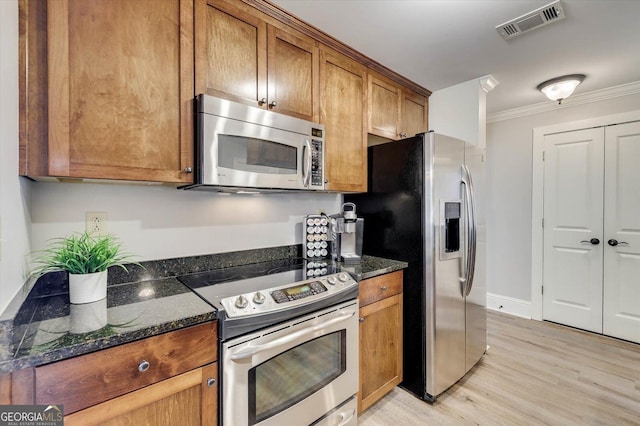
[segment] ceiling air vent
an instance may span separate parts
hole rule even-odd
[[[496,29],[503,39],[508,40],[518,36],[533,29],[538,28],[563,19],[566,17],[562,6],[560,0],[557,0],[549,4],[519,17],[497,26]]]

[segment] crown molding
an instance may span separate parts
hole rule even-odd
[[[552,101],[548,101],[534,104],[528,106],[511,109],[489,114],[487,114],[487,123],[491,123],[518,118],[541,113],[555,111],[566,108],[605,100],[640,93],[640,81],[624,84],[572,96],[566,99],[559,105]]]

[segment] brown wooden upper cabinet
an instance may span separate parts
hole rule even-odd
[[[368,88],[369,92],[368,101],[368,133],[388,139],[395,140],[413,136],[417,133],[428,130],[427,120],[428,110],[427,98],[412,91],[373,71],[369,71],[368,80]]]
[[[318,121],[318,99],[319,81],[318,72],[319,58],[317,42],[311,38],[288,27],[242,2],[225,0],[196,0],[196,70],[196,94],[203,93],[240,102],[311,121]]]
[[[400,121],[400,137],[411,137],[418,133],[428,131],[428,107],[427,98],[403,87],[401,92]]]
[[[193,162],[193,0],[187,0],[63,0],[44,2],[22,0],[20,18],[20,173],[32,177],[66,177],[168,182],[191,182]]]
[[[325,46],[321,46],[320,53],[321,113],[320,122],[325,126],[325,175],[328,190],[347,192],[366,192],[367,188],[366,91],[366,67],[359,63]]]
[[[20,138],[20,174],[37,179],[50,177],[186,183],[192,183],[194,135],[194,95],[205,93],[326,125],[326,166],[327,190],[343,192],[366,192],[366,133],[370,133],[393,140],[427,130],[427,97],[429,92],[367,58],[265,0],[54,0],[48,1],[20,0],[19,44]]]

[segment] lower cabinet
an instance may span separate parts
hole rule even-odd
[[[65,425],[162,425],[171,426],[180,424],[185,425],[194,425],[213,426],[217,425],[217,363],[213,363],[206,366],[154,384],[139,390],[74,413],[65,417]]]
[[[402,304],[402,294],[403,272],[399,271],[360,281],[360,328],[359,332],[360,354],[360,383],[358,397],[358,413],[364,411],[390,391],[402,381],[402,356],[403,336],[402,321],[403,315]]]
[[[35,368],[35,404],[64,405],[65,425],[88,425],[92,424],[131,425],[135,424],[166,425],[185,424],[192,425],[217,425],[217,322],[209,322],[68,359],[41,366]]]

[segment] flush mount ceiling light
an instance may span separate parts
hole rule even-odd
[[[585,74],[573,74],[571,75],[567,75],[551,79],[539,84],[536,88],[546,95],[551,100],[556,101],[560,104],[563,99],[565,99],[573,93],[575,89],[585,78]]]

